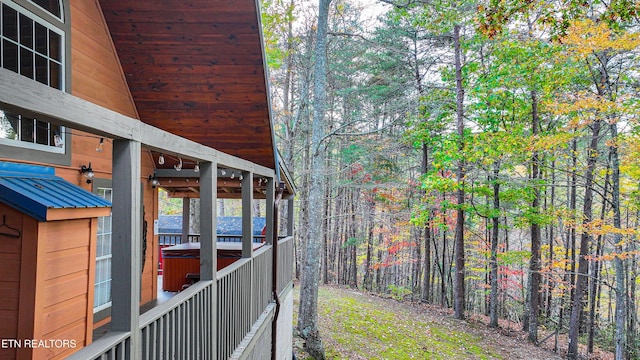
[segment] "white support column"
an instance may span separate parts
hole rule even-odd
[[[274,233],[275,197],[275,187],[273,178],[268,178],[266,188],[266,234],[265,238],[267,244],[272,244],[278,239],[274,239]]]
[[[253,253],[253,244],[252,246],[253,238],[253,173],[248,171],[243,171],[242,175],[243,179],[241,180],[242,204],[242,258],[251,258]]]
[[[217,210],[216,206],[217,200],[217,172],[215,163],[207,162],[200,162],[200,240],[201,244],[200,259],[200,276],[201,280],[215,280],[217,264],[216,245],[217,237],[216,232],[217,224]]]
[[[142,190],[140,185],[141,173],[141,143],[129,140],[113,140],[113,163],[112,252],[112,314],[111,325],[112,331],[124,331],[131,332],[130,339],[130,359],[135,360],[141,359],[142,355],[140,339],[139,321],[141,263],[142,250],[141,245],[142,228],[141,209]]]

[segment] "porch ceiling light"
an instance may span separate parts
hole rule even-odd
[[[155,172],[153,175],[149,175],[148,178],[149,181],[151,182],[152,188],[155,188],[160,185],[160,183],[158,179],[156,177]]]
[[[82,165],[80,170],[83,175],[87,180],[86,179],[86,183],[91,184],[95,175],[95,174],[93,170],[90,162],[88,166]]]

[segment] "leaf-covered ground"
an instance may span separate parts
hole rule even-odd
[[[502,335],[497,331],[480,324],[455,320],[448,311],[441,311],[436,308],[427,308],[369,295],[346,289],[335,287],[321,287],[319,291],[319,313],[320,329],[328,359],[505,359],[562,359],[559,355],[534,346],[522,339]],[[294,346],[298,359],[308,359],[302,350],[303,344],[302,339],[294,339]],[[295,312],[298,307],[298,296],[296,287],[295,302]]]

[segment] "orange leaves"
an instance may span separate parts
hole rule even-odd
[[[566,35],[561,39],[562,43],[568,45],[571,51],[581,57],[585,57],[596,52],[615,51],[629,51],[634,49],[640,45],[640,39],[639,34],[635,33],[627,32],[619,36],[612,31],[606,22],[595,23],[589,19],[572,22],[567,31]]]
[[[616,234],[624,236],[632,236],[638,233],[635,228],[624,228],[620,229],[605,221],[600,220],[599,218],[588,223],[582,224],[577,227],[577,231],[582,232],[586,232],[593,236],[608,235],[612,235]]]

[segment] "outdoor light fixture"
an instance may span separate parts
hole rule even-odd
[[[194,173],[195,171],[196,173],[200,171],[199,162],[196,162],[194,169]]]
[[[86,181],[87,184],[91,184],[95,175],[95,174],[91,166],[91,161],[88,166],[82,165],[80,170],[83,175],[87,180]]]
[[[179,163],[176,165],[174,165],[174,169],[179,172],[180,171],[182,170],[183,163],[181,158],[179,156],[178,160],[179,158]]]
[[[96,148],[96,152],[102,152],[103,150],[104,138],[100,138],[99,142]]]
[[[55,132],[54,137],[54,145],[59,148],[61,148],[64,146],[64,142],[62,138],[59,133]]]
[[[158,163],[159,165],[163,165],[165,163],[165,159],[162,153],[161,153],[158,158]]]
[[[149,181],[151,182],[152,188],[155,188],[160,185],[160,183],[158,179],[156,177],[155,172],[153,175],[149,175],[148,178]]]

